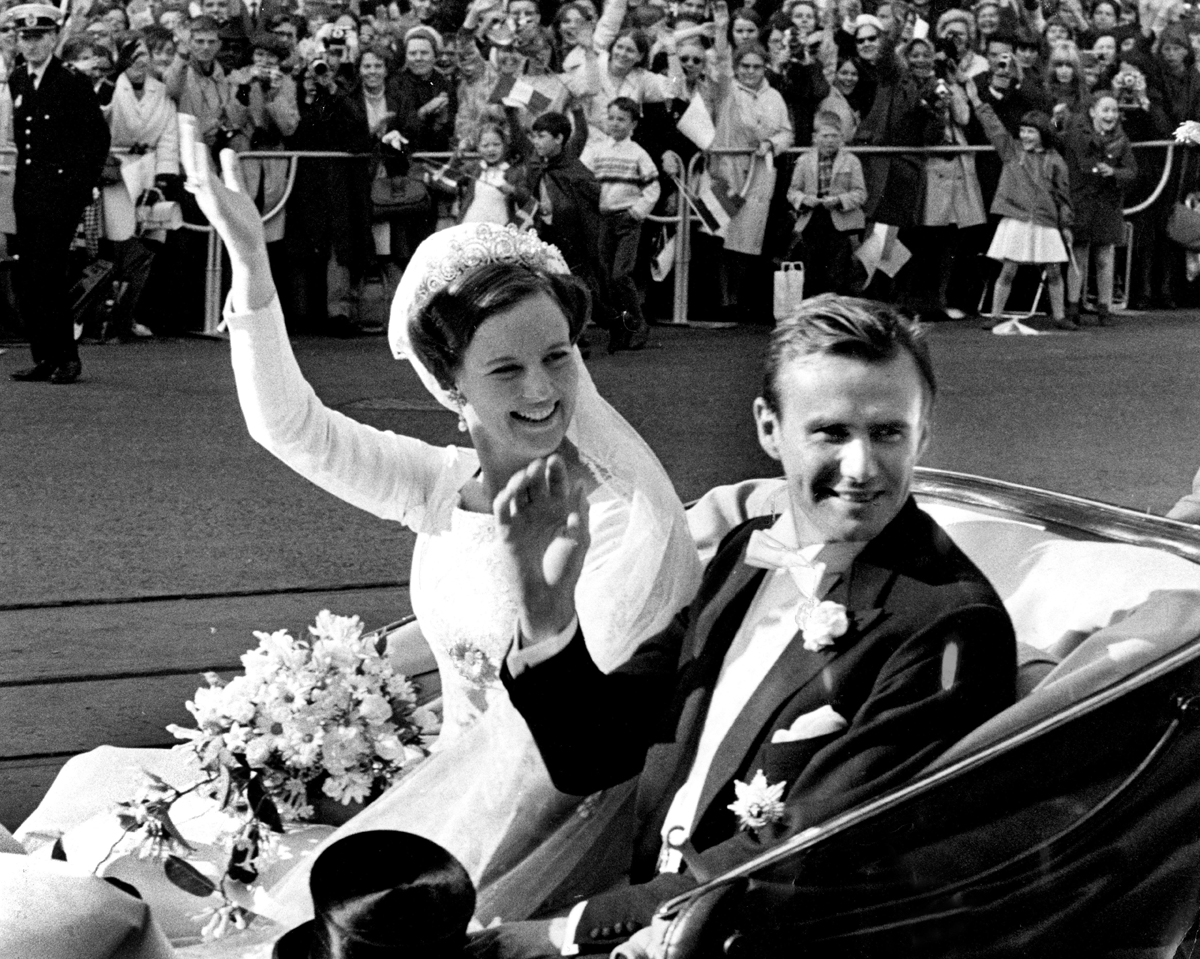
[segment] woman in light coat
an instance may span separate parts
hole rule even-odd
[[[295,133],[300,121],[294,80],[282,71],[281,64],[289,54],[286,42],[270,33],[260,33],[252,36],[252,64],[231,74],[230,83],[233,93],[226,109],[229,124],[236,132],[230,144],[238,152],[283,151],[285,140]],[[260,212],[269,213],[285,198],[290,162],[285,159],[250,159],[242,162],[241,167],[249,194],[261,203]],[[281,240],[285,230],[285,212],[281,210],[264,223],[268,244]]]
[[[134,321],[134,313],[165,231],[137,237],[136,202],[144,191],[154,188],[170,193],[172,180],[177,182],[180,167],[176,108],[164,84],[150,73],[150,53],[144,39],[137,33],[125,36],[118,45],[118,77],[110,103],[103,110],[111,132],[111,148],[134,151],[121,158],[123,182],[103,187],[105,237],[113,244],[112,256],[117,268],[119,311],[113,318],[118,335],[150,336],[152,331]]]
[[[749,153],[714,156],[705,178],[715,194],[724,191],[740,199],[740,206],[720,233],[724,241],[721,269],[721,302],[726,313],[743,314],[752,306],[743,293],[748,292],[756,261],[762,252],[768,214],[775,187],[776,173],[774,158],[793,145],[793,130],[783,96],[766,82],[767,51],[758,43],[743,44],[730,57],[725,40],[728,14],[725,3],[717,3],[715,13],[718,72],[714,117],[715,137],[711,148],[753,150]]]

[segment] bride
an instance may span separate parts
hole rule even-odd
[[[189,188],[230,251],[232,284],[226,315],[239,400],[251,435],[285,463],[334,495],[386,519],[404,523],[418,534],[411,580],[412,607],[437,660],[443,691],[443,728],[432,755],[327,841],[361,829],[393,828],[421,834],[447,848],[466,866],[479,891],[477,920],[524,919],[564,884],[588,847],[606,843],[603,830],[628,802],[628,789],[581,799],[554,791],[528,730],[508,700],[497,673],[515,631],[515,606],[491,508],[509,478],[535,460],[556,452],[566,460],[570,479],[587,499],[591,541],[576,599],[592,656],[610,671],[691,599],[701,569],[681,505],[655,455],[621,416],[600,397],[574,344],[589,314],[587,292],[569,273],[558,251],[531,235],[488,224],[461,225],[435,234],[418,248],[400,283],[391,311],[389,338],[395,356],[408,360],[432,394],[456,414],[472,446],[442,448],[362,424],[324,406],[304,379],[291,350],[269,267],[259,214],[243,189],[234,153],[221,154],[223,179],[216,174],[190,117],[181,116],[181,147]],[[92,829],[98,801],[132,785],[140,769],[160,769],[163,750],[106,750],[72,759],[19,836],[61,834],[70,857],[72,833]],[[312,917],[307,885],[308,856],[268,892],[264,913],[290,925]]]

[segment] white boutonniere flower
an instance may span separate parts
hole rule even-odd
[[[846,609],[842,604],[827,600],[819,603],[809,611],[802,624],[803,647],[808,651],[817,652],[830,645],[849,630],[849,620]]]
[[[781,799],[785,785],[783,781],[769,785],[761,768],[756,773],[749,784],[735,780],[734,784],[737,800],[726,807],[738,817],[740,828],[744,830],[756,830],[769,824],[781,821],[785,812],[785,807]]]
[[[1174,137],[1178,142],[1185,143],[1196,143],[1200,144],[1200,122],[1193,120],[1186,120],[1174,132]]]

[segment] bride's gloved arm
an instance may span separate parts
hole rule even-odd
[[[243,189],[237,156],[227,149],[221,153],[222,175],[218,176],[204,143],[197,138],[194,117],[180,115],[180,147],[188,188],[228,249],[232,266],[232,285],[226,313],[239,400],[252,437],[303,476],[342,499],[383,518],[397,520],[419,529],[424,506],[446,479],[447,452],[414,439],[375,429],[325,407],[303,377],[287,338],[282,313],[270,271],[260,213]]]

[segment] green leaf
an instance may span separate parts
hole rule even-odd
[[[187,841],[174,823],[170,816],[169,811],[164,810],[159,816],[159,820],[165,832],[174,840],[188,850],[191,851],[195,848]]]
[[[190,894],[204,899],[217,891],[217,886],[188,862],[174,855],[169,855],[164,864],[164,871],[169,881],[179,888]]]

